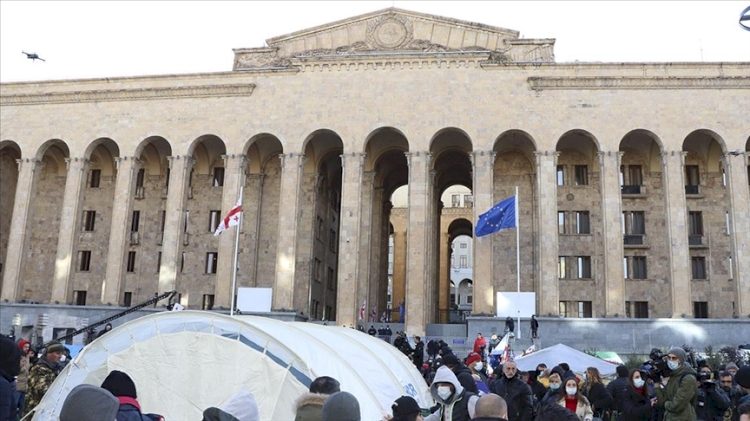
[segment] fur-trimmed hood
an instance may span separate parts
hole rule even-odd
[[[329,396],[328,394],[307,393],[300,396],[295,403],[295,410],[296,416],[295,420],[299,421],[316,420],[322,419],[322,408]]]

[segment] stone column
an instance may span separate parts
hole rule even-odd
[[[495,314],[495,296],[493,262],[493,243],[494,235],[488,235],[477,238],[473,233],[473,313]],[[481,214],[488,211],[495,205],[494,194],[494,165],[496,153],[491,151],[474,151],[471,155],[473,174],[473,187],[472,191],[474,200],[472,228],[475,224]]]
[[[438,289],[439,287],[438,300],[439,318],[438,323],[447,324],[449,320],[450,303],[449,298],[450,294],[449,292],[451,264],[450,265],[451,248],[449,232],[441,230],[439,237],[440,237],[440,248],[439,252],[441,257],[441,263],[444,259],[445,264],[441,264],[439,276],[439,280]]]
[[[192,157],[176,155],[168,158],[170,167],[170,172],[166,208],[166,217],[162,249],[162,256],[159,277],[159,293],[175,290],[177,286],[176,282],[180,267],[183,244],[186,205],[190,173],[195,161]]]
[[[661,154],[662,159],[665,196],[666,217],[669,263],[668,272],[671,285],[672,305],[672,318],[678,318],[684,315],[689,318],[693,313],[691,303],[691,280],[692,276],[688,240],[687,214],[684,177],[684,163],[686,152],[680,151],[668,151]]]
[[[381,239],[379,253],[380,258],[378,263],[376,275],[378,279],[377,286],[378,290],[377,294],[379,310],[378,318],[387,309],[389,266],[389,258],[390,246],[389,242],[391,233],[390,215],[393,207],[389,199],[381,201],[382,211],[382,217],[379,234]],[[393,285],[395,285],[395,260],[394,263]],[[395,257],[395,232],[394,234],[394,259]],[[381,189],[381,197],[384,197],[384,193]],[[402,276],[402,282],[402,286],[404,277]]]
[[[367,296],[367,283],[359,280],[360,241],[360,232],[362,212],[363,178],[363,167],[365,154],[352,152],[341,155],[342,161],[342,190],[340,219],[340,242],[338,262],[338,275],[336,324],[357,325],[359,309]],[[369,312],[366,305],[364,319],[365,323]]]
[[[619,180],[620,166],[623,152],[598,152],[599,163],[601,178],[601,210],[602,214],[603,262],[604,312],[608,317],[612,317],[616,314],[621,317],[625,317],[625,306],[623,268],[623,237],[621,233],[621,223],[622,211],[621,190]]]
[[[232,300],[233,293],[231,289],[233,270],[234,261],[236,237],[235,229],[240,229],[250,224],[254,225],[254,221],[248,221],[244,219],[245,211],[243,213],[242,225],[222,233],[218,239],[218,252],[217,273],[215,279],[215,307],[231,308],[234,304]],[[222,155],[226,169],[222,197],[221,217],[225,217],[238,201],[241,188],[245,182],[245,176],[248,160],[245,155]]]
[[[406,301],[407,265],[407,253],[408,229],[402,230],[398,226],[394,231],[393,281],[392,282],[392,293],[391,308],[389,317],[393,319],[394,310],[397,310],[401,301]]]
[[[425,150],[406,154],[409,170],[408,224],[406,266],[405,329],[411,335],[424,335],[428,311],[427,307],[431,302],[428,288],[429,282],[430,264],[428,251],[431,240],[429,236],[432,220],[430,201],[431,196],[430,174],[431,154]]]
[[[366,243],[362,247],[362,253],[367,255],[366,270],[360,267],[361,279],[366,280],[368,285],[368,305],[370,308],[377,307],[376,316],[376,323],[384,308],[379,305],[378,289],[380,281],[379,274],[379,263],[381,258],[383,234],[383,211],[382,198],[383,190],[374,186],[376,174],[375,171],[365,172],[365,178],[370,177],[371,196],[368,200],[368,204],[363,202],[362,233],[363,241],[367,236]],[[365,207],[369,207],[369,218],[365,211]]]
[[[1,298],[10,302],[18,301],[23,285],[23,277],[31,228],[29,221],[33,220],[32,203],[34,192],[41,168],[41,161],[33,158],[15,160],[18,164],[18,177],[15,195],[13,213],[11,221],[4,271],[2,294]]]
[[[537,280],[537,314],[544,315],[550,314],[554,316],[559,315],[559,285],[558,268],[559,253],[558,246],[556,169],[559,152],[553,151],[539,151],[534,153],[536,158],[536,177],[538,197],[537,202],[538,237],[537,244],[538,257]]]
[[[90,161],[84,158],[66,158],[67,173],[57,250],[55,269],[52,289],[51,302],[67,303],[72,299],[73,281],[77,260],[77,248],[80,231],[81,212]]]
[[[107,255],[106,275],[101,302],[103,304],[119,305],[123,296],[123,288],[126,270],[125,264],[130,242],[130,234],[132,213],[134,202],[134,190],[135,182],[141,163],[136,157],[116,157],[117,173],[113,202],[112,217]]]
[[[733,152],[724,154],[724,166],[727,176],[728,191],[730,200],[730,220],[731,252],[733,265],[732,276],[735,286],[735,312],[741,319],[750,313],[750,238],[748,234],[750,230],[750,191],[748,187],[748,152],[737,154]]]
[[[293,310],[294,285],[296,265],[297,245],[297,228],[299,215],[301,182],[301,177],[306,159],[303,155],[296,153],[280,154],[282,170],[281,178],[280,195],[282,205],[279,206],[279,220],[277,249],[276,274],[273,291],[273,310],[279,310],[284,309],[289,311]]]
[[[263,193],[265,174],[252,174],[248,175],[249,183],[250,184],[249,188],[257,190],[257,199],[255,217],[253,221],[246,221],[254,224],[254,244],[252,256],[253,266],[251,276],[253,287],[258,287],[258,271],[260,238],[263,202]]]

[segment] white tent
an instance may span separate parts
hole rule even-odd
[[[563,344],[558,344],[515,359],[519,370],[527,371],[531,370],[535,370],[540,363],[545,363],[549,369],[563,362],[568,364],[573,372],[580,374],[584,372],[589,367],[593,367],[597,368],[602,376],[606,377],[616,374],[616,365],[571,348]]]
[[[58,377],[37,408],[34,421],[57,420],[64,399],[72,388],[83,383],[99,385],[112,369],[124,371],[134,380],[143,412],[161,413],[168,420],[200,420],[203,410],[211,406],[220,406],[236,393],[243,390],[251,392],[258,403],[261,420],[294,420],[294,401],[308,390],[311,381],[320,376],[330,376],[340,381],[341,389],[351,393],[359,399],[362,419],[380,419],[389,412],[392,401],[403,395],[411,395],[424,407],[432,406],[433,402],[427,385],[411,362],[390,344],[353,329],[308,323],[286,322],[255,316],[232,317],[208,312],[181,311],[159,313],[143,317],[122,325],[85,347]]]

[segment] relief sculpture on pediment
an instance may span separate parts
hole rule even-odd
[[[412,40],[413,36],[413,24],[405,16],[394,13],[379,16],[368,23],[366,38],[367,42],[375,49],[383,49],[388,50],[397,49]]]

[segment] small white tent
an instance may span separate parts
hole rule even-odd
[[[584,372],[589,367],[596,367],[604,378],[616,374],[616,365],[571,348],[563,344],[558,344],[515,359],[519,370],[527,371],[536,369],[539,364],[545,363],[549,369],[563,362],[568,364],[573,372],[580,374]]]
[[[161,413],[168,420],[201,420],[203,410],[211,406],[220,406],[238,391],[250,391],[258,403],[261,420],[294,420],[294,401],[307,391],[311,381],[320,376],[330,376],[340,381],[341,389],[351,393],[359,399],[362,420],[380,419],[389,412],[392,401],[403,395],[411,395],[424,407],[432,406],[433,402],[427,385],[409,359],[388,343],[353,329],[307,323],[290,323],[262,317],[244,316],[231,317],[208,312],[181,311],[160,313],[143,317],[122,325],[85,347],[58,377],[39,405],[33,420],[57,420],[63,402],[71,389],[82,383],[99,385],[112,369],[124,371],[134,380],[143,411]]]

